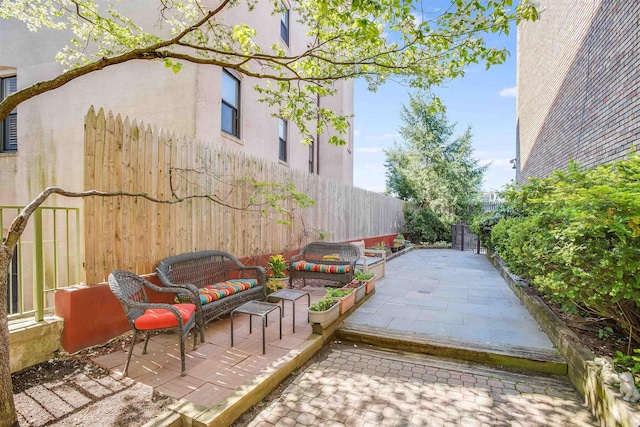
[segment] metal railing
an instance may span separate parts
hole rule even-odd
[[[20,239],[8,273],[7,300],[8,320],[34,315],[36,321],[43,320],[45,313],[52,313],[54,305],[53,293],[60,287],[81,282],[80,237],[80,217],[78,208],[52,207],[40,207],[34,213]],[[4,234],[23,206],[0,206],[0,225],[3,231],[3,241],[6,236]]]

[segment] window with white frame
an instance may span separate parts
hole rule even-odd
[[[0,134],[0,152],[12,152],[17,151],[17,109],[14,109],[1,123]],[[0,100],[4,100],[8,96],[16,92],[17,90],[17,76],[0,77]]]
[[[288,8],[287,8],[285,4],[280,4],[283,9],[280,16],[280,36],[283,41],[289,46],[289,34],[290,12]]]
[[[287,131],[288,125],[287,121],[283,119],[279,119],[279,160],[287,162]]]
[[[221,117],[221,129],[225,132],[239,138],[240,136],[240,78],[236,73],[230,70],[222,70],[222,94]]]

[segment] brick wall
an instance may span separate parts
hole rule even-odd
[[[540,0],[539,4],[542,11],[540,21],[521,23],[518,27],[518,77],[517,117],[518,121],[518,179],[522,184],[527,178],[546,176],[556,169],[564,169],[570,159],[575,159],[581,166],[590,167],[626,157],[631,146],[640,144],[640,48],[640,1],[620,0]]]

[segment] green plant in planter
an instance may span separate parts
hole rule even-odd
[[[284,257],[280,254],[276,255],[272,255],[267,263],[267,267],[272,273],[271,277],[278,278],[282,278],[286,277],[284,272],[288,267]]]
[[[310,305],[309,310],[312,311],[320,312],[321,311],[325,311],[329,309],[339,302],[328,295],[325,295],[323,298],[316,302]]]
[[[354,289],[352,288],[337,288],[333,289],[327,289],[327,296],[334,298],[342,298],[352,293]]]
[[[372,272],[364,272],[358,269],[357,268],[354,272],[355,279],[361,281],[365,281],[369,280],[373,278],[375,274]]]

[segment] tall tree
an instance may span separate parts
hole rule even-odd
[[[263,101],[278,108],[278,115],[296,124],[303,135],[311,136],[333,126],[340,134],[347,130],[347,117],[340,116],[325,108],[319,108],[315,102],[317,95],[332,95],[336,80],[364,77],[373,91],[390,76],[418,88],[428,88],[463,74],[467,64],[483,62],[487,67],[504,61],[507,52],[503,49],[487,46],[481,35],[487,32],[509,32],[510,22],[522,19],[536,19],[538,13],[528,0],[523,0],[511,10],[512,0],[453,0],[437,13],[429,13],[416,8],[416,3],[393,0],[292,0],[290,12],[297,20],[308,27],[306,48],[300,52],[288,53],[280,44],[260,45],[256,30],[241,22],[230,24],[222,19],[228,10],[241,7],[246,14],[255,13],[256,0],[159,0],[154,4],[139,2],[158,12],[157,26],[143,29],[137,22],[141,15],[125,16],[122,3],[108,0],[3,0],[0,4],[0,18],[22,22],[34,32],[43,27],[70,32],[70,46],[62,47],[57,59],[68,68],[56,77],[20,89],[0,102],[0,121],[24,101],[61,87],[77,78],[115,65],[137,60],[158,61],[177,72],[185,62],[231,68],[244,75],[265,82],[255,87]],[[12,395],[9,370],[8,333],[6,314],[6,276],[16,244],[32,212],[51,194],[70,194],[60,189],[46,189],[17,217],[0,246],[0,426],[10,426],[17,422]],[[281,1],[271,1],[273,14],[284,12]],[[330,141],[335,144],[344,144],[340,137],[334,136]],[[96,195],[90,191],[77,196]]]
[[[405,200],[412,201],[421,206],[428,206],[446,224],[452,224],[463,215],[466,205],[475,199],[479,191],[483,176],[488,166],[479,166],[477,159],[473,158],[472,137],[470,126],[460,137],[454,138],[455,125],[449,123],[445,108],[434,104],[433,100],[424,95],[411,95],[408,107],[403,105],[400,115],[403,125],[398,132],[403,139],[401,143],[396,142],[392,148],[386,151],[386,165],[387,192]]]

